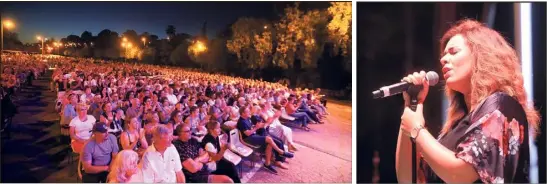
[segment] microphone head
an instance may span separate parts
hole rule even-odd
[[[439,77],[437,73],[433,71],[430,71],[426,73],[426,79],[429,83],[429,86],[435,86],[439,81]]]

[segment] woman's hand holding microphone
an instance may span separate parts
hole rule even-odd
[[[403,114],[401,118],[401,123],[400,128],[403,132],[404,135],[411,137],[412,130],[417,131],[425,125],[425,121],[423,115],[423,103],[425,100],[429,90],[429,83],[426,79],[426,72],[422,71],[420,73],[414,72],[401,80],[415,85],[419,85],[423,86],[423,87],[418,94],[417,97],[418,104],[415,112],[410,107],[410,102],[411,100],[409,95],[407,92],[403,92],[403,95],[405,103],[405,108]]]

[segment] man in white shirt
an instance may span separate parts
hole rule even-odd
[[[153,145],[148,148],[143,157],[143,167],[144,183],[157,183],[161,182],[172,183],[185,183],[185,179],[184,175],[182,171],[182,164],[178,153],[176,149],[171,142],[171,136],[173,133],[164,125],[158,125],[153,134]]]
[[[178,104],[178,102],[180,98],[179,98],[175,95],[173,93],[173,89],[171,88],[167,88],[167,95],[166,95],[168,100],[171,105],[175,105],[177,102]]]

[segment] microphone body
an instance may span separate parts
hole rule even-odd
[[[399,94],[406,91],[412,86],[413,86],[415,85],[414,84],[406,82],[401,82],[387,86],[381,87],[380,89],[373,92],[373,97],[374,99],[383,98]],[[429,83],[430,86],[433,86],[437,84],[439,80],[439,78],[438,74],[432,71],[428,71],[426,75],[426,79]],[[420,89],[423,87],[421,86],[415,86],[416,87]]]

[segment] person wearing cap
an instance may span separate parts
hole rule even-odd
[[[96,121],[95,117],[87,114],[88,108],[88,104],[80,103],[76,105],[77,116],[72,119],[69,124],[70,129],[71,145],[72,149],[77,153],[81,153],[83,147],[85,142],[90,139],[91,135],[90,131],[95,123]],[[72,97],[75,98],[77,97]]]
[[[110,170],[110,165],[112,161],[116,156],[119,150],[117,139],[114,135],[108,133],[107,125],[105,123],[99,122],[94,124],[92,130],[93,136],[85,145],[82,153],[80,159],[82,162],[84,172],[82,174],[82,181],[85,183],[93,183],[106,182],[108,173]]]

